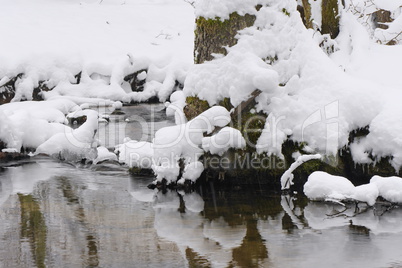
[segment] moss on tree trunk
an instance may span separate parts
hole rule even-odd
[[[322,19],[320,32],[323,34],[329,34],[332,38],[336,38],[338,35],[340,30],[339,27],[339,15],[338,0],[322,0],[322,9],[321,13]],[[302,0],[302,7],[298,7],[298,9],[301,14],[304,23],[306,27],[313,29],[313,22],[311,6],[309,0]]]
[[[213,54],[221,54],[226,55],[227,53],[225,47],[230,47],[236,44],[237,40],[235,37],[238,31],[253,25],[256,18],[254,15],[247,14],[243,17],[236,13],[232,13],[228,20],[221,21],[220,18],[212,19],[207,19],[203,17],[196,18],[194,58],[196,64],[202,63],[213,59]]]
[[[309,0],[302,0],[302,2],[303,8],[298,11],[300,12],[304,23],[307,29],[308,28],[313,28],[312,17],[311,4],[310,6]]]
[[[338,0],[322,0],[322,22],[321,33],[324,34],[329,34],[333,40],[335,38],[338,36],[340,30],[339,27],[339,15],[338,4]]]

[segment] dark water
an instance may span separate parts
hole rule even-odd
[[[346,209],[337,204],[309,202],[302,196],[282,196],[261,188],[253,189],[220,190],[209,184],[191,193],[171,191],[164,193],[146,189],[153,178],[131,177],[126,168],[117,165],[105,164],[94,167],[78,167],[43,157],[39,157],[0,168],[0,267],[248,267],[402,267],[402,209],[381,205],[368,209],[361,205],[358,211],[352,203]],[[128,107],[125,115],[112,117],[112,122],[104,126],[105,132],[123,125],[124,135],[114,135],[110,142],[110,148],[128,133],[135,139],[139,128],[150,140],[155,129],[141,127],[135,120],[124,120],[128,117],[142,113],[146,120],[158,120],[157,128],[172,123],[164,118],[163,107],[156,105],[153,119],[148,112],[152,107]]]

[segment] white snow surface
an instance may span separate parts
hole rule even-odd
[[[398,203],[402,203],[402,178],[393,176],[394,177],[385,177],[375,176],[370,180],[370,184],[374,184],[378,187],[379,195],[383,197],[385,199],[391,202]]]
[[[386,200],[393,203],[402,203],[402,178],[398,177],[389,177],[373,176],[369,184],[360,185],[356,187],[346,178],[338,176],[334,176],[324,172],[318,171],[313,173],[309,176],[308,180],[304,186],[304,192],[309,199],[316,200],[329,200],[340,201],[350,199],[362,202],[366,202],[368,205],[373,206],[379,196],[383,197]]]
[[[117,161],[117,155],[109,151],[106,147],[102,146],[98,146],[100,147],[97,147],[97,157],[93,162],[93,164],[97,164],[103,161],[107,161],[108,160],[113,161]]]
[[[153,163],[153,148],[152,143],[141,141],[130,140],[122,144],[116,146],[115,153],[119,155],[118,159],[120,163],[127,164],[130,168],[133,167],[145,168],[150,169]]]
[[[119,162],[126,164],[131,167],[137,167],[149,169],[152,168],[156,176],[156,183],[166,179],[168,183],[173,182],[183,183],[187,180],[194,182],[199,178],[204,170],[204,166],[202,162],[198,161],[200,157],[205,152],[217,153],[221,154],[231,148],[245,148],[245,141],[241,134],[238,130],[225,126],[229,124],[231,120],[230,112],[225,108],[221,106],[214,106],[199,115],[186,123],[162,128],[157,131],[152,143],[148,142],[127,140],[122,144],[116,146],[115,153],[119,155]],[[178,178],[180,171],[179,160],[184,162],[184,170],[181,178]],[[209,137],[204,137],[204,135],[212,134],[216,127],[222,128],[216,134]],[[178,97],[180,103],[182,101],[181,97]],[[176,110],[171,109],[172,113]]]
[[[303,155],[299,156],[295,162],[291,164],[291,165],[288,170],[285,171],[282,175],[280,180],[281,182],[281,188],[282,190],[287,189],[289,189],[292,184],[293,186],[293,182],[294,176],[292,172],[304,163],[311,160],[316,159],[321,159],[323,155],[317,154],[313,155]]]
[[[195,182],[201,175],[204,170],[204,166],[202,162],[198,161],[194,161],[196,162],[192,162],[185,167],[184,172],[182,176],[182,179],[178,181],[182,183],[186,180],[189,180]]]
[[[66,143],[78,135],[90,146],[91,156],[81,152],[77,154],[95,159],[97,145],[90,133],[96,129],[91,120],[75,131],[64,125],[67,113],[90,107],[89,98],[96,102],[104,101],[119,109],[122,102],[143,101],[155,96],[164,101],[170,98],[167,113],[175,117],[177,126],[159,130],[149,155],[142,151],[134,151],[139,157],[152,159],[155,172],[162,178],[173,179],[178,173],[178,158],[183,158],[186,166],[196,162],[202,152],[204,134],[211,134],[215,126],[226,127],[230,116],[220,108],[215,108],[186,123],[180,111],[185,106],[185,97],[197,95],[213,106],[226,97],[235,106],[248,99],[254,90],[259,89],[262,93],[258,96],[256,110],[268,114],[268,119],[257,145],[257,152],[282,156],[281,145],[288,138],[305,144],[310,153],[317,152],[324,155],[336,155],[339,149],[348,145],[350,131],[367,126],[370,132],[367,136],[355,140],[350,146],[354,162],[371,164],[386,156],[397,171],[402,165],[401,115],[402,79],[399,66],[402,55],[402,46],[383,46],[384,43],[402,30],[401,0],[372,0],[373,5],[365,5],[366,0],[353,0],[356,10],[349,8],[351,0],[345,0],[347,8],[341,11],[341,33],[332,43],[338,48],[330,57],[317,46],[317,31],[305,29],[296,8],[297,1],[262,0],[224,1],[200,0],[195,1],[195,13],[192,6],[182,0],[84,0],[80,1],[20,0],[12,1],[0,0],[0,35],[4,41],[0,53],[0,92],[11,78],[23,73],[16,83],[17,91],[13,103],[0,106],[0,139],[6,142],[9,151],[23,148],[37,148],[37,153],[59,154],[66,151],[70,153],[77,150]],[[256,14],[256,24],[239,32],[237,45],[227,48],[229,54],[199,65],[192,65],[194,16],[225,19],[234,11],[240,14]],[[387,30],[373,29],[373,25],[361,22],[379,7],[391,11],[394,20]],[[144,69],[138,77],[146,80],[143,92],[132,92],[124,76]],[[42,80],[52,91],[42,92],[45,102],[16,102],[31,99],[33,90]],[[314,18],[319,25],[318,5],[321,1],[315,1]],[[177,91],[176,81],[185,86],[183,91]],[[162,159],[168,156],[173,158],[162,165]],[[357,10],[362,14],[361,19],[352,12]],[[264,5],[258,12],[254,7],[258,4]],[[216,115],[222,115],[221,120],[215,121]]]
[[[263,7],[255,13],[257,18],[254,25],[239,32],[237,45],[227,48],[228,54],[191,68],[186,78],[183,91],[188,96],[196,95],[211,105],[218,103],[225,98],[230,98],[234,106],[246,100],[255,89],[259,89],[263,92],[257,98],[257,111],[262,111],[268,115],[269,119],[257,144],[257,152],[282,156],[281,145],[288,138],[305,144],[314,152],[329,156],[336,156],[340,148],[348,145],[350,131],[368,126],[371,134],[360,140],[356,139],[352,153],[356,163],[374,163],[383,157],[391,156],[391,163],[397,171],[402,165],[402,145],[400,137],[401,127],[399,101],[402,97],[402,78],[399,67],[402,56],[402,46],[386,46],[377,44],[377,39],[362,23],[352,9],[341,10],[341,33],[336,39],[331,41],[336,47],[336,51],[330,57],[320,49],[315,40],[319,33],[305,28],[296,9],[297,1],[270,1],[268,5]],[[382,7],[393,11],[395,21],[389,26],[396,34],[402,30],[399,1],[377,0],[375,8]],[[226,5],[227,0],[214,4],[207,4],[213,1],[199,1],[200,11],[206,13],[216,5]],[[365,0],[358,0],[356,4],[363,5]],[[369,154],[375,159],[368,158]],[[285,14],[284,9],[290,14]],[[227,6],[223,10],[227,12]]]
[[[343,177],[339,176],[334,176],[324,172],[316,171],[309,176],[307,181],[304,186],[304,192],[309,199],[316,200],[322,200],[329,199],[342,200],[346,199],[351,196],[355,188],[353,184],[347,179]]]
[[[97,157],[97,142],[95,139],[95,135],[98,128],[98,112],[91,110],[76,111],[74,116],[86,116],[87,118],[86,122],[76,129],[65,128],[65,132],[58,133],[52,136],[47,140],[38,146],[34,154],[45,154],[68,161],[79,161],[83,159],[94,161]]]
[[[246,146],[246,142],[240,131],[231,127],[226,127],[221,129],[218,133],[209,137],[204,137],[202,140],[202,147],[205,152],[209,152],[212,154],[217,154],[221,156],[230,148],[239,149],[244,149]]]
[[[168,116],[172,116],[175,118],[175,122],[177,125],[186,123],[187,121],[185,116],[183,110],[186,105],[186,97],[183,92],[183,91],[179,90],[181,91],[174,91],[170,97],[170,102],[166,102],[166,115]]]
[[[218,18],[222,20],[228,19],[230,14],[236,12],[241,15],[250,14],[255,14],[256,12],[255,7],[259,4],[265,4],[271,1],[263,0],[222,0],[218,1],[214,0],[196,0],[194,4],[196,12],[196,17],[201,17],[213,19]]]
[[[4,84],[8,79],[22,73],[22,77],[17,83],[17,91],[14,100],[31,99],[33,88],[38,86],[39,81],[46,81],[48,87],[56,89],[44,94],[46,98],[56,95],[71,95],[83,97],[99,97],[127,102],[132,101],[144,101],[157,94],[163,102],[172,92],[175,80],[183,83],[186,70],[192,63],[194,10],[190,5],[180,0],[106,0],[102,1],[86,0],[79,1],[49,0],[38,0],[34,1],[22,0],[12,1],[0,0],[0,35],[5,41],[0,52],[0,84]],[[123,88],[125,87],[124,76],[142,69],[148,69],[146,88],[144,92],[126,92]],[[81,84],[75,84],[77,80],[74,76],[81,72]]]
[[[75,103],[69,100],[53,100],[46,102],[33,102],[9,103],[0,106],[0,140],[4,141],[8,148],[14,148],[19,152],[22,147],[29,149],[33,148],[34,149],[51,137],[58,133],[63,133],[69,128],[63,124],[66,124],[66,113],[80,109]]]
[[[157,131],[153,142],[154,150],[154,164],[153,169],[157,177],[157,181],[161,181],[165,179],[169,182],[175,182],[180,172],[180,168],[177,161],[182,158],[186,165],[192,162],[196,162],[203,153],[204,152],[201,148],[202,141],[204,137],[204,133],[208,134],[212,133],[215,127],[223,127],[230,123],[231,120],[229,112],[223,106],[214,106],[199,115],[185,124],[182,124],[163,128]]]

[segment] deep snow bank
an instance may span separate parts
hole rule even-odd
[[[65,95],[85,97],[98,97],[127,102],[141,102],[156,96],[162,101],[166,100],[173,90],[176,81],[183,83],[187,68],[192,63],[194,14],[191,5],[180,0],[163,0],[147,1],[143,0],[65,1],[61,0],[51,1],[46,0],[32,1],[21,0],[12,2],[1,0],[0,21],[0,35],[4,42],[0,51],[0,92],[6,89],[1,85],[18,76],[13,87],[15,91],[14,101],[31,100],[34,88],[48,88],[53,90],[44,94],[44,99],[56,95]],[[146,80],[144,92],[132,92],[129,83],[123,78],[140,70],[147,70],[147,76],[141,78]]]
[[[402,146],[400,135],[401,129],[399,100],[402,96],[400,76],[396,74],[402,55],[402,46],[387,47],[375,43],[375,39],[371,33],[359,23],[359,17],[354,15],[347,2],[345,9],[341,11],[341,32],[338,38],[332,41],[337,50],[330,58],[317,44],[320,33],[306,29],[296,9],[297,1],[254,1],[253,4],[262,3],[262,9],[249,11],[257,18],[254,25],[239,32],[236,46],[227,48],[228,54],[191,68],[184,83],[184,93],[188,96],[196,96],[212,105],[217,104],[225,98],[230,98],[231,104],[235,106],[249,98],[252,91],[259,88],[262,92],[258,98],[256,108],[270,117],[257,144],[258,152],[282,156],[282,144],[289,139],[304,145],[305,151],[319,153],[329,157],[336,156],[341,148],[350,147],[353,160],[357,163],[372,164],[386,157],[398,172],[402,164],[401,152]],[[249,12],[240,2],[224,1],[214,5],[206,0],[200,0],[195,7],[200,9],[196,14],[210,18],[218,17],[226,18],[236,4],[241,13]],[[370,134],[350,141],[350,132],[368,127]],[[385,1],[375,1],[383,8],[387,8]],[[386,76],[372,75],[378,70]],[[366,73],[359,71],[360,66],[365,70],[371,70]],[[400,18],[396,10],[393,16]],[[211,8],[223,5],[226,8]],[[400,25],[396,20],[393,27]],[[391,7],[398,9],[397,4]]]

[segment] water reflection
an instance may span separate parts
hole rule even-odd
[[[97,137],[101,142],[101,144],[108,148],[114,148],[115,145],[123,143],[124,138],[129,136],[132,140],[143,141],[152,141],[155,132],[159,129],[163,127],[174,125],[173,119],[166,117],[165,104],[141,104],[123,107],[122,114],[110,114],[111,112],[110,108],[106,107],[100,107],[98,111],[101,115],[104,114],[108,115],[108,123],[103,123],[99,124],[99,128],[97,133]]]
[[[153,204],[155,211],[155,228],[159,236],[176,243],[190,267],[340,267],[384,267],[396,260],[400,261],[401,246],[396,246],[402,235],[400,224],[402,210],[396,208],[380,217],[373,208],[356,210],[355,204],[350,204],[345,208],[337,204],[309,202],[302,196],[295,197],[279,195],[259,190],[243,191],[217,191],[212,187],[206,187],[195,193],[162,192],[152,193],[154,199]],[[139,192],[133,189],[133,197]],[[198,209],[188,209],[196,206]]]
[[[35,266],[40,268],[45,267],[46,247],[46,242],[47,228],[44,217],[41,211],[38,201],[31,195],[18,194],[20,204],[21,218],[21,231],[20,235],[22,243],[28,243],[32,256],[33,261],[34,259]]]
[[[193,192],[171,191],[151,191],[146,187],[153,178],[129,178],[127,171],[118,166],[109,170],[105,167],[98,169],[83,169],[42,158],[30,160],[24,165],[4,168],[0,173],[0,267],[311,267],[398,267],[401,263],[402,209],[396,208],[390,209],[383,204],[373,209],[360,206],[358,211],[353,203],[345,207],[337,204],[310,202],[303,196],[284,196],[261,189],[220,190],[209,184]]]

